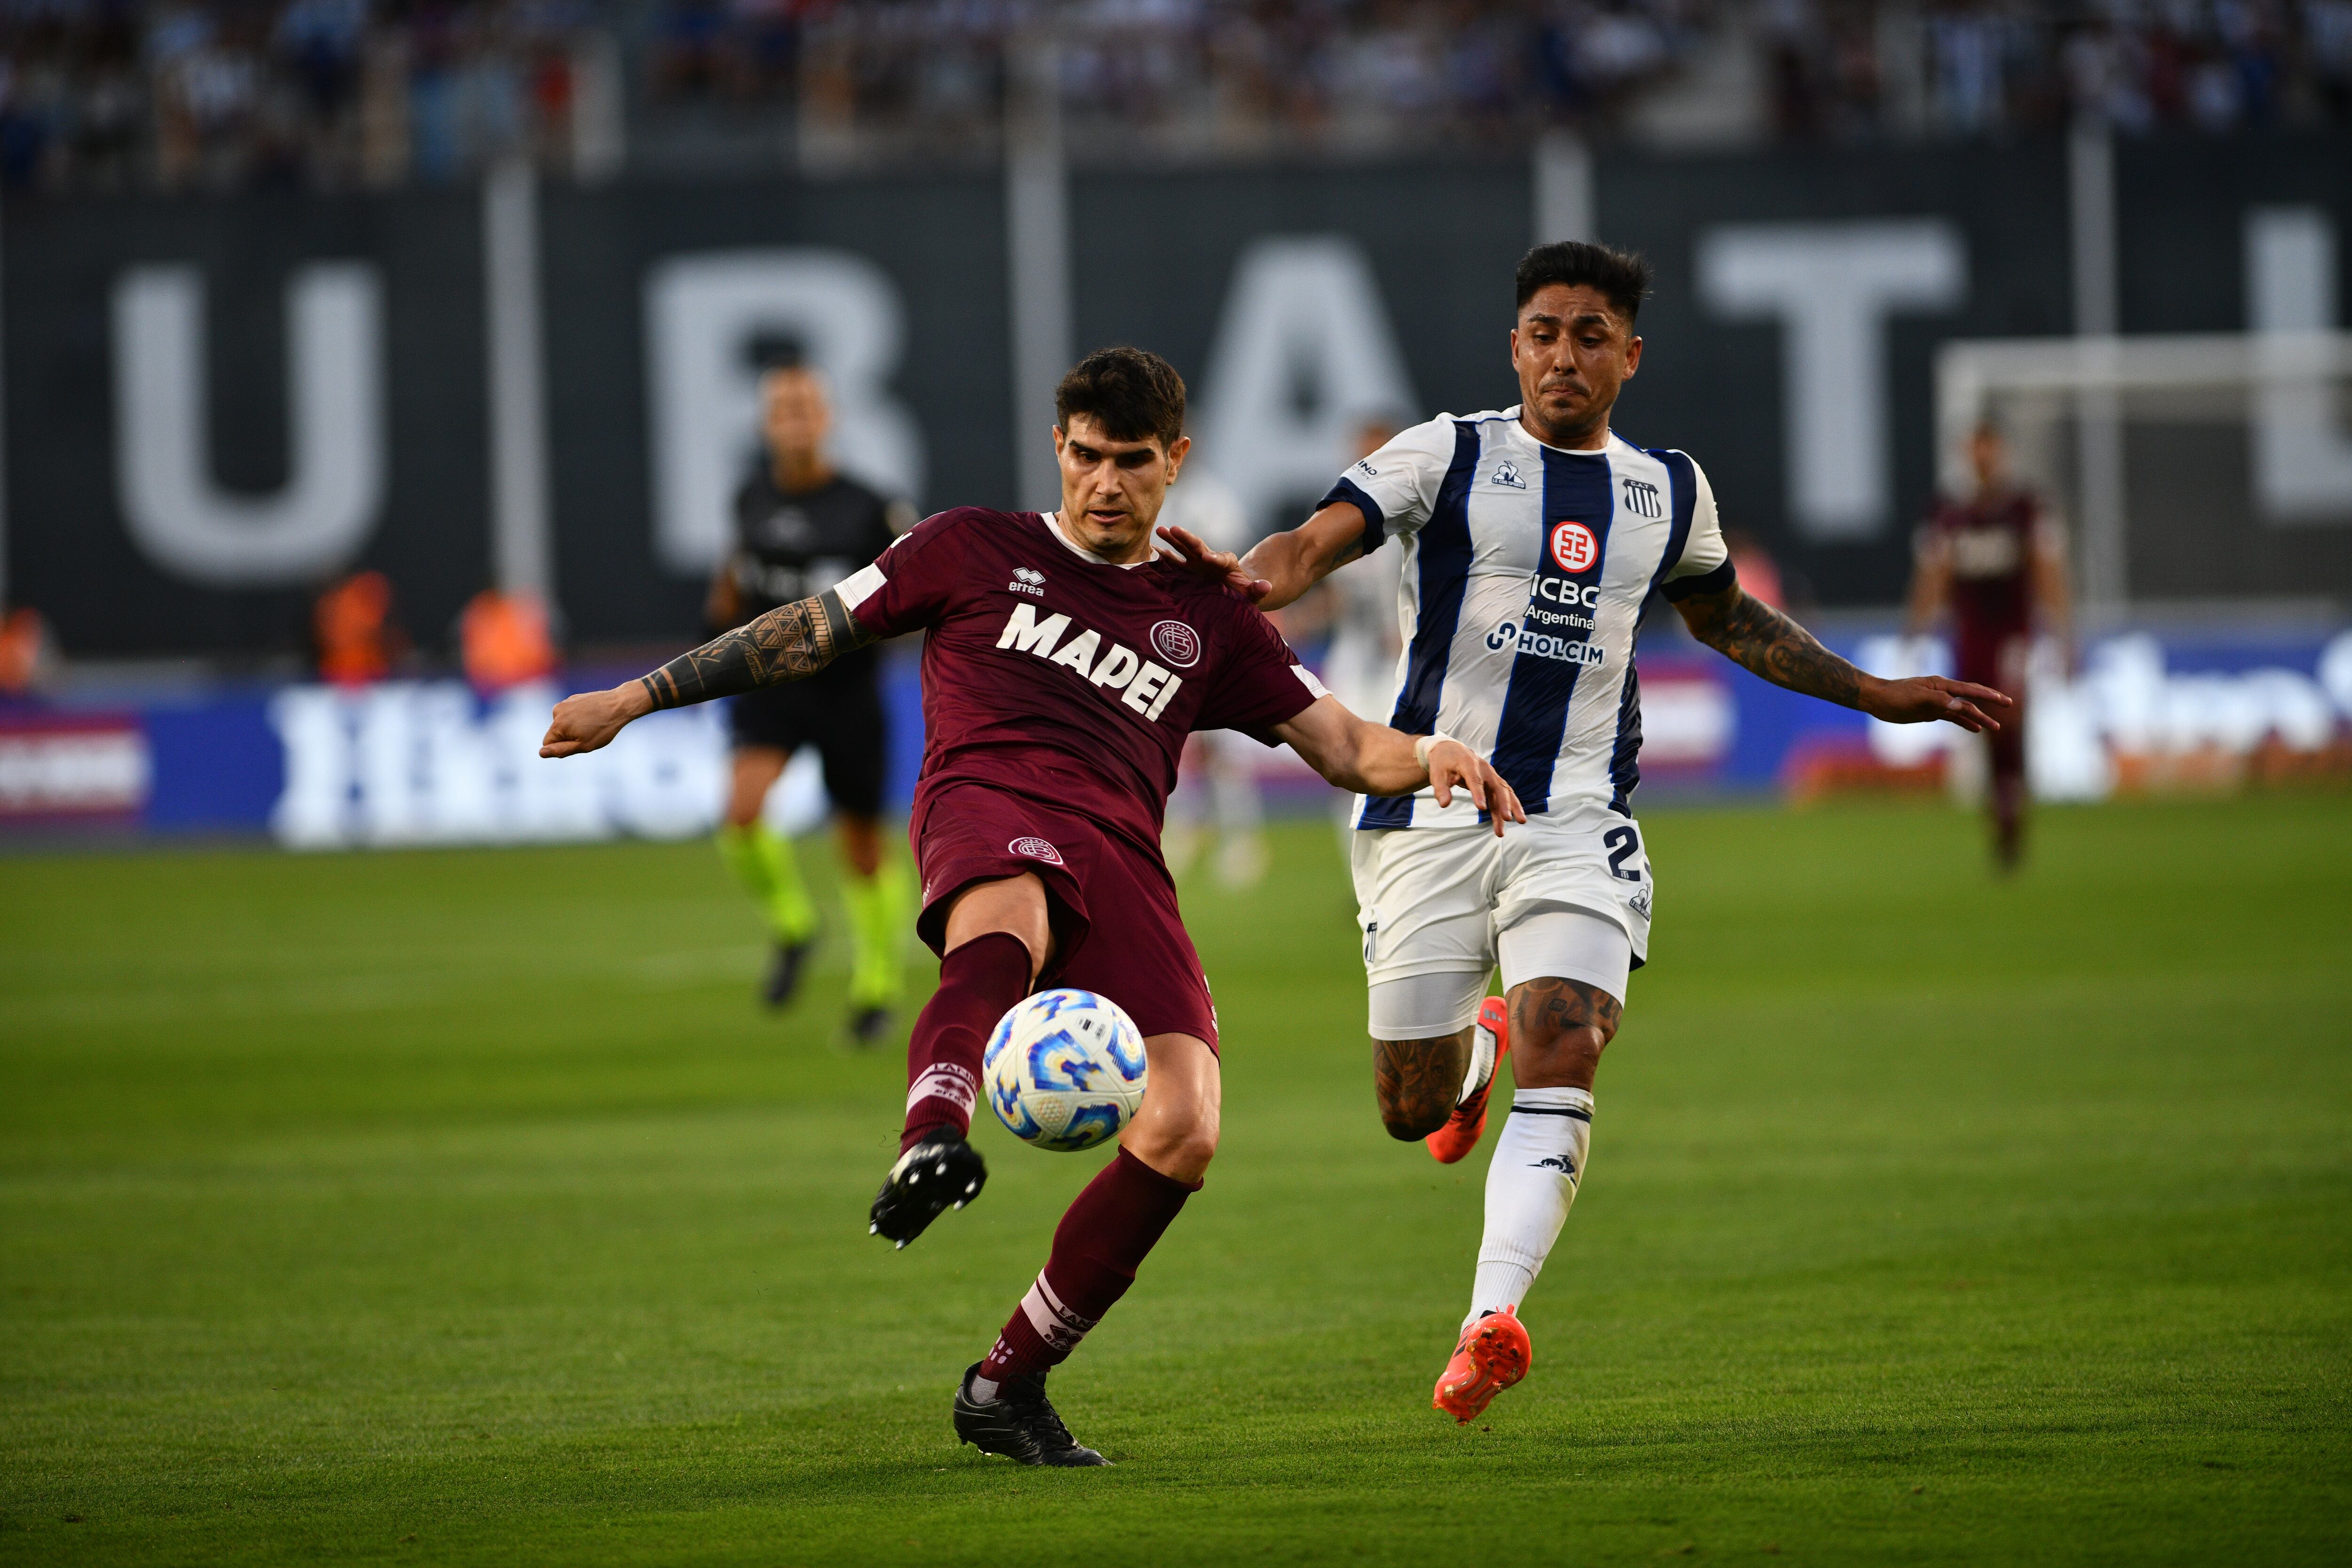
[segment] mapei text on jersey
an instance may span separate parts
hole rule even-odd
[[[1056,649],[1056,644],[1071,622],[1068,615],[1057,612],[1039,620],[1032,605],[1015,604],[995,647],[1026,652],[1054,664],[1067,667],[1106,694],[1118,693],[1120,701],[1148,720],[1157,721],[1182,683],[1181,678],[1121,644],[1114,643],[1096,659],[1103,639],[1096,630],[1087,629]]]

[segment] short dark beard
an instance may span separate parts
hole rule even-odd
[[[1090,523],[1083,521],[1087,514],[1082,510],[1074,514],[1066,507],[1061,514],[1065,526],[1065,535],[1072,542],[1106,559],[1116,559],[1112,552],[1088,541],[1095,531]],[[1140,541],[1149,555],[1154,529],[1146,527]]]
[[[1609,426],[1609,416],[1613,408],[1613,398],[1610,405],[1602,406],[1577,428],[1566,429],[1551,424],[1541,416],[1539,403],[1523,403],[1523,418],[1535,427],[1538,438],[1549,446],[1571,448],[1583,447],[1597,433],[1605,433]]]

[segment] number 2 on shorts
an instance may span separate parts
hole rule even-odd
[[[1612,827],[1601,837],[1603,843],[1611,847],[1608,863],[1612,875],[1621,879],[1640,881],[1643,876],[1639,868],[1626,869],[1623,862],[1641,848],[1636,829],[1630,825]]]

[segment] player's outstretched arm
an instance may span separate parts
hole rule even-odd
[[[1506,822],[1525,823],[1527,816],[1515,793],[1488,763],[1457,741],[1443,735],[1412,736],[1359,717],[1333,697],[1326,695],[1272,731],[1332,784],[1349,790],[1382,796],[1409,795],[1430,785],[1440,807],[1450,805],[1454,789],[1463,790],[1481,811],[1490,813],[1495,832],[1500,836]]]
[[[1761,678],[1787,689],[1857,710],[1891,722],[1949,721],[1973,732],[2000,728],[1990,711],[2012,707],[2012,699],[1994,689],[1934,676],[1892,680],[1870,676],[1829,650],[1790,617],[1750,596],[1735,582],[1717,593],[1695,595],[1675,603],[1694,636]]]
[[[1323,508],[1298,528],[1267,536],[1243,557],[1214,549],[1184,528],[1160,527],[1157,535],[1172,552],[1175,559],[1201,574],[1220,578],[1269,612],[1296,601],[1323,577],[1362,553],[1363,513],[1356,505],[1342,501]]]
[[[652,711],[710,700],[814,675],[843,654],[873,639],[858,626],[834,590],[772,610],[620,688],[573,696],[558,704],[539,753],[543,758],[557,758],[596,750],[608,743],[627,723]]]

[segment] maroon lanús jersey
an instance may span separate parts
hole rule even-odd
[[[1324,693],[1262,612],[1221,584],[1161,560],[1116,566],[1071,544],[1045,515],[961,507],[928,518],[835,589],[861,628],[880,638],[928,627],[922,659],[926,747],[914,810],[919,823],[928,802],[949,784],[976,782],[1087,816],[1157,856],[1163,813],[1185,737],[1192,730],[1232,728],[1263,739]]]
[[[2031,611],[2030,574],[2042,510],[2033,496],[2022,490],[2005,490],[1968,501],[1948,500],[1938,506],[1927,526],[1930,541],[1945,549],[1950,566],[1949,595],[1958,643],[1989,646],[2028,632]]]

